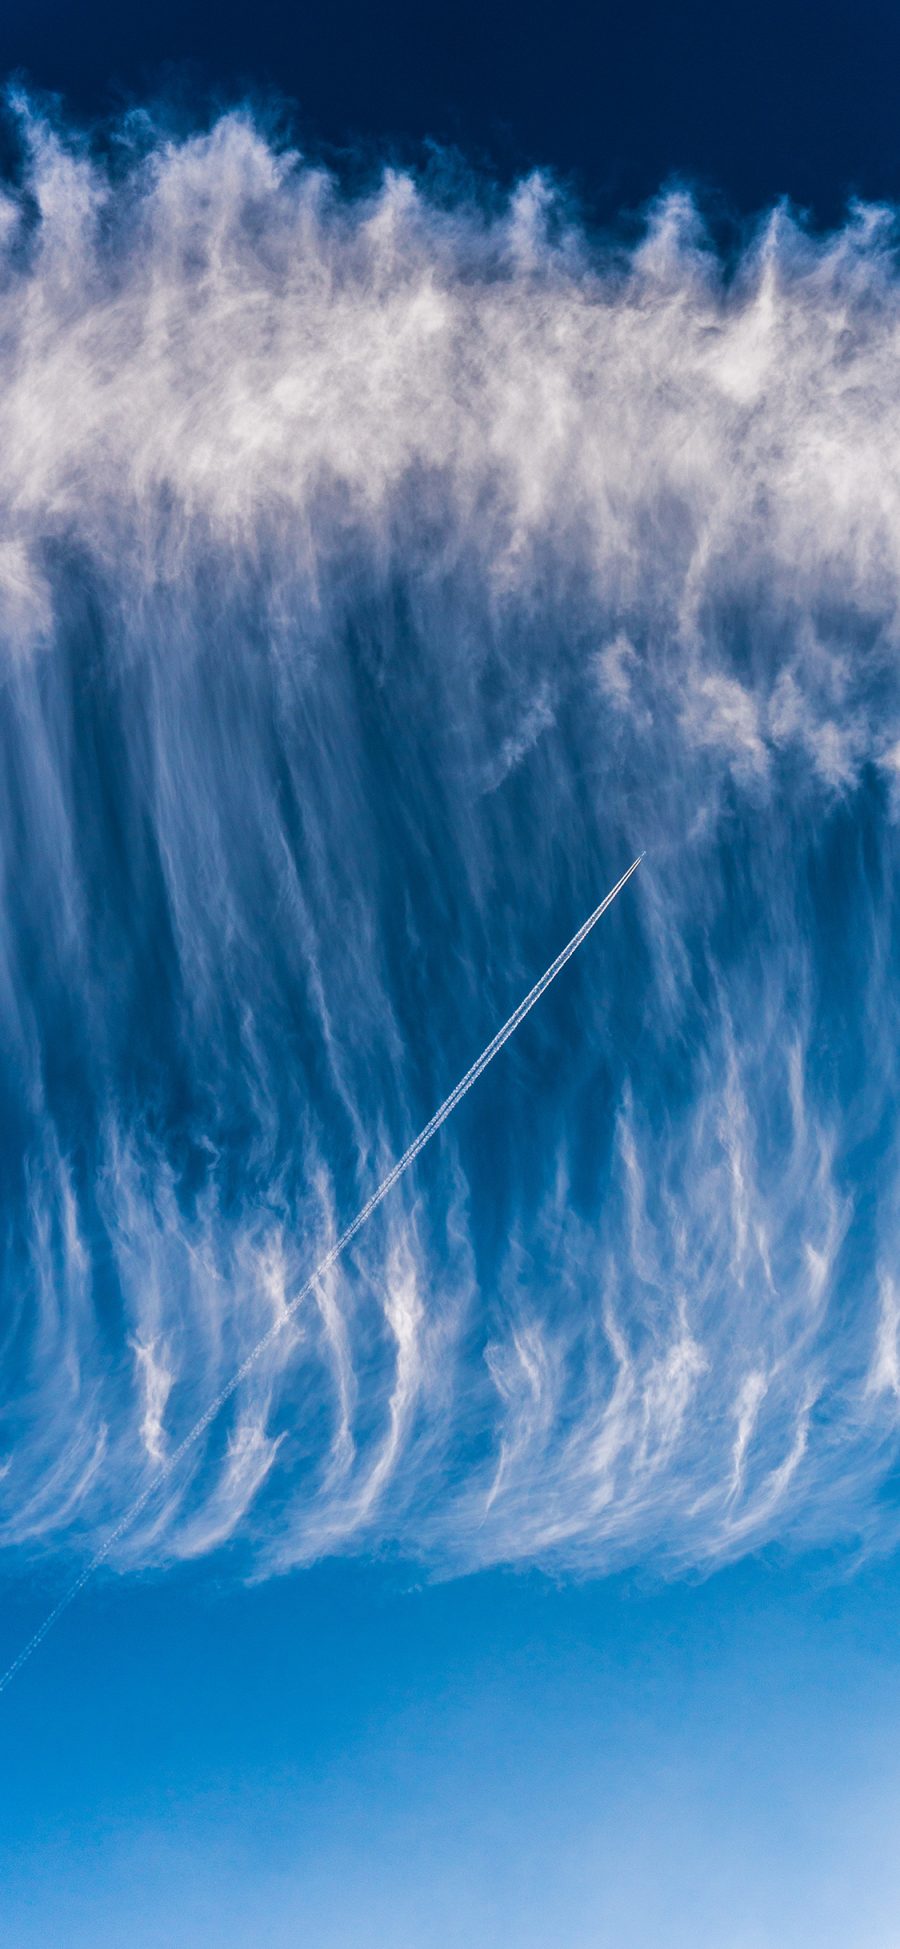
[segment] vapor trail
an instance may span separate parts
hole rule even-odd
[[[150,1500],[213,1421],[318,1282],[331,1269],[373,1213],[454,1110],[555,979],[641,863],[644,853],[637,857],[524,998],[386,1176],[264,1335],[260,1338],[171,1455],[166,1458],[91,1559],[0,1678],[1,1695],[125,1533],[132,1527]]]

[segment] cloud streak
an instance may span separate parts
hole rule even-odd
[[[637,244],[592,240],[551,186],[420,183],[394,172],[355,198],[239,114],[178,143],[133,117],[105,162],[22,106],[26,177],[3,197],[0,303],[0,850],[4,1244],[0,1534],[12,1549],[92,1552],[174,1455],[183,1459],[112,1552],[121,1569],[245,1541],[260,1573],[335,1550],[392,1546],[443,1569],[526,1559],[589,1572],[623,1560],[709,1565],[773,1538],[883,1545],[894,1523],[882,1490],[896,1458],[896,923],[900,458],[894,431],[899,290],[892,212],[857,208],[839,233],[813,240],[781,210],[725,265],[683,195],[661,199]],[[653,851],[629,914],[558,987],[479,1096],[299,1309],[292,1299],[545,957],[615,875],[635,835]],[[185,1437],[236,1372],[241,1384],[187,1455]]]

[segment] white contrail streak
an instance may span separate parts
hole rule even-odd
[[[379,1205],[433,1137],[562,970],[641,863],[644,853],[639,855],[547,969],[426,1124],[268,1330],[261,1337],[169,1457],[162,1464],[72,1584],[0,1678],[0,1694],[7,1687],[118,1542],[134,1524],[150,1500],[224,1407],[318,1282],[330,1270]]]

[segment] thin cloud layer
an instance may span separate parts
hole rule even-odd
[[[261,1572],[339,1550],[393,1547],[443,1569],[519,1560],[590,1571],[637,1559],[708,1565],[772,1539],[883,1545],[895,1521],[884,1495],[900,1427],[896,1237],[896,982],[893,877],[900,768],[900,447],[895,429],[900,296],[892,212],[861,208],[824,240],[775,212],[735,263],[722,264],[685,196],[662,200],[631,247],[592,241],[545,182],[447,193],[393,172],[357,199],[237,114],[180,143],[133,119],[108,166],[24,106],[27,177],[0,210],[0,742],[3,1304],[0,1535],[18,1548],[90,1549],[169,1454],[512,1007],[642,845],[647,865],[456,1118],[283,1333],[117,1552],[119,1566],[202,1554],[240,1536]]]

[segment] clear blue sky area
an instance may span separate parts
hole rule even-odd
[[[243,4],[180,6],[164,0],[148,14],[97,0],[82,9],[35,0],[28,8],[8,9],[0,28],[0,66],[60,94],[74,111],[88,115],[163,93],[193,116],[200,95],[221,102],[247,90],[272,91],[293,107],[310,138],[345,153],[362,145],[376,155],[436,139],[509,174],[540,164],[572,176],[589,206],[608,217],[647,198],[673,171],[696,179],[727,206],[754,212],[786,193],[827,221],[839,216],[848,195],[897,196],[900,178],[894,129],[900,31],[895,8],[879,0],[718,5],[711,0],[641,0],[627,8],[565,0],[552,9],[500,0],[436,10],[400,0],[374,8],[353,0],[299,4],[262,0],[251,15]]]
[[[210,1942],[298,1945],[567,1944],[891,1944],[900,1892],[894,1834],[898,1787],[897,1575],[880,1568],[837,1585],[809,1562],[803,1566],[746,1565],[701,1584],[646,1588],[615,1578],[580,1589],[496,1573],[425,1590],[384,1569],[319,1568],[291,1581],[237,1593],[211,1575],[93,1592],[4,1702],[6,1750],[15,1754],[14,1790],[2,1821],[5,1941],[96,1945]],[[22,1629],[30,1613],[22,1600],[12,1608]]]

